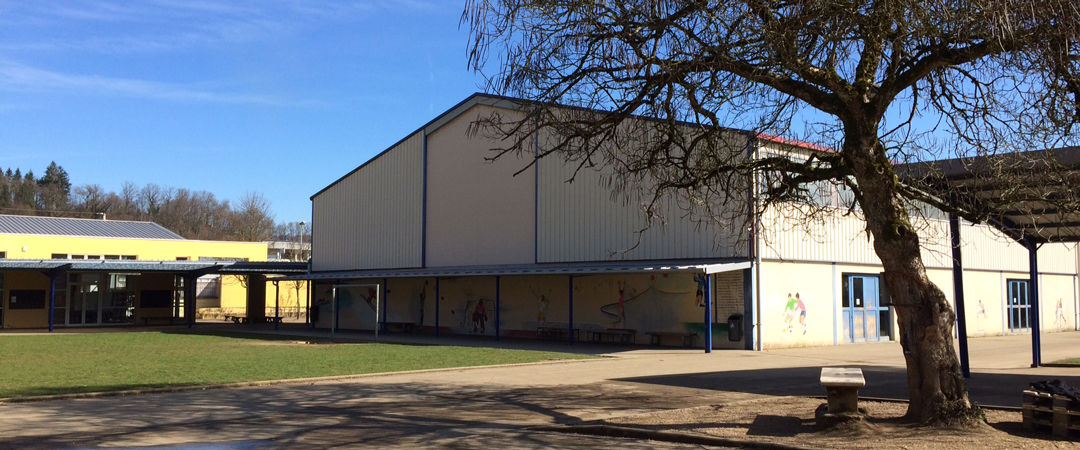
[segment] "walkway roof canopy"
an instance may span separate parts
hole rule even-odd
[[[474,266],[462,267],[448,267],[413,269],[387,269],[323,272],[287,276],[284,280],[339,280],[365,278],[436,277],[493,276],[534,275],[578,275],[661,272],[693,272],[718,273],[751,268],[751,261],[736,261],[699,263],[685,262],[658,262],[654,261],[587,264]]]
[[[1080,147],[1065,147],[1056,149],[1011,153],[906,164],[897,167],[897,171],[904,181],[934,197],[974,213],[963,217],[981,219],[1017,241],[1038,243],[1053,242],[1080,242]]]
[[[308,264],[301,262],[269,262],[223,261],[204,262],[200,261],[156,261],[134,260],[68,260],[64,259],[46,260],[28,260],[0,259],[0,270],[39,271],[57,271],[116,272],[129,272],[189,273],[235,275],[260,274],[292,275],[306,273]]]

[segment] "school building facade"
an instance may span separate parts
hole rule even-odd
[[[276,263],[267,267],[267,243],[188,240],[152,222],[121,221],[6,215],[0,215],[0,326],[6,329],[187,323],[198,315],[196,308],[207,310],[256,310],[274,303],[273,291],[265,286],[266,273],[293,274],[306,272],[305,264]]]

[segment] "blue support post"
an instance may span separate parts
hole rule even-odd
[[[50,304],[49,306],[48,331],[53,333],[54,327],[55,303],[56,280],[57,275],[55,274],[50,274]]]
[[[572,345],[574,342],[574,337],[573,332],[574,328],[573,315],[573,275],[569,275],[569,316],[568,329],[569,343]]]
[[[1031,367],[1036,368],[1041,365],[1041,317],[1039,313],[1038,280],[1038,272],[1037,253],[1038,247],[1035,241],[1029,238],[1025,243],[1029,253],[1029,270],[1030,274],[1029,291],[1030,310],[1029,315],[1029,321],[1031,325],[1032,347],[1032,362]]]
[[[440,304],[440,279],[436,276],[435,291],[435,336],[438,337],[439,335],[439,320],[440,310],[439,312]]]
[[[193,327],[195,320],[196,283],[197,277],[191,276],[187,276],[185,279],[185,288],[187,293],[185,296],[185,303],[187,327],[190,329]],[[265,316],[265,312],[260,315]]]
[[[500,287],[501,283],[500,276],[496,276],[495,279],[496,283],[495,304],[495,335],[497,342],[500,337],[500,297]]]
[[[381,313],[382,317],[380,325],[381,331],[386,332],[388,331],[387,326],[387,318],[388,288],[388,279],[384,277],[383,282],[383,288],[382,309]]]
[[[708,274],[704,274],[705,280],[706,290],[704,320],[704,329],[705,353],[712,353],[713,344],[712,321],[712,308],[713,288],[711,280],[712,276]]]
[[[966,314],[964,302],[963,273],[959,217],[950,213],[949,218],[953,265],[952,264],[954,293],[955,301],[961,369],[964,378],[970,378],[970,369],[966,322]]]

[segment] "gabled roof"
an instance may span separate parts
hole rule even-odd
[[[183,240],[181,236],[155,223],[147,222],[104,220],[9,215],[0,215],[0,234],[12,234],[35,235],[91,237],[142,239]]]
[[[513,98],[482,93],[474,93],[465,99],[403,138],[351,171],[339,178],[311,196],[311,200],[323,193],[393,149],[400,144],[418,133],[430,134],[474,106],[479,104],[509,108],[513,108],[515,104],[522,100]]]

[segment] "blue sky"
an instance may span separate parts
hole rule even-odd
[[[247,191],[258,191],[270,199],[278,221],[310,220],[310,196],[477,90],[481,79],[466,67],[467,30],[458,27],[463,1],[185,0],[33,0],[0,0],[0,167],[32,169],[38,176],[52,160],[64,167],[75,185],[97,184],[116,192],[125,180],[213,192],[219,199],[237,200]]]

